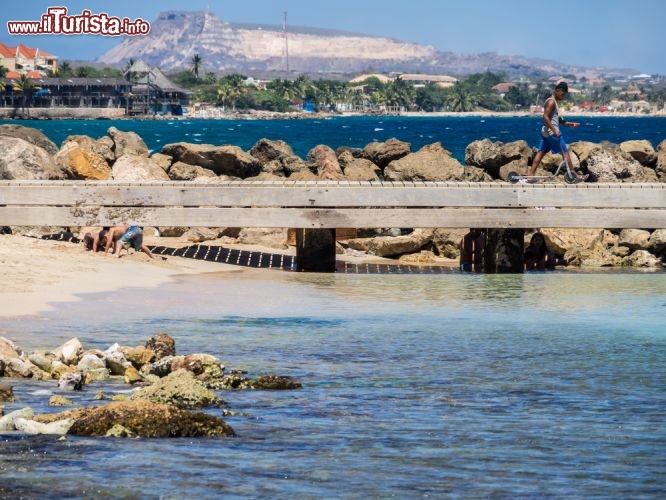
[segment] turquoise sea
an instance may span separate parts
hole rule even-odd
[[[149,440],[0,435],[0,498],[132,498],[159,499],[212,498],[663,498],[666,463],[666,272],[581,272],[573,269],[512,275],[424,274],[313,274],[271,270],[247,270],[183,278],[155,289],[130,288],[107,294],[90,295],[30,318],[0,319],[0,333],[27,349],[55,347],[76,335],[86,348],[107,349],[111,344],[140,345],[159,331],[175,337],[178,354],[205,352],[218,356],[229,369],[243,369],[253,376],[268,373],[292,376],[304,385],[299,391],[220,392],[235,416],[225,417],[238,436],[217,440]],[[57,142],[69,134],[103,135],[108,126],[137,130],[154,150],[164,143],[188,140],[205,128],[258,127],[242,141],[224,141],[207,134],[199,137],[205,143],[232,142],[246,148],[262,137],[286,140],[301,154],[314,144],[361,146],[371,141],[395,137],[420,145],[439,140],[457,156],[467,143],[487,136],[499,140],[531,139],[539,131],[534,119],[368,119],[251,123],[195,122],[32,122]],[[665,137],[665,119],[602,119],[587,126],[614,143],[629,138],[649,138],[655,146]],[[5,412],[28,406],[45,413],[49,395],[57,392],[56,383],[11,380],[18,401],[6,404]],[[124,385],[98,383],[73,396],[84,405],[93,404],[96,391],[128,392]],[[328,128],[350,130],[339,136],[327,135]],[[101,127],[93,133],[77,127]],[[222,408],[206,410],[221,416]],[[613,140],[611,131],[625,137]]]
[[[140,135],[152,151],[158,151],[166,144],[177,142],[205,143],[218,145],[232,144],[248,150],[260,139],[283,140],[292,146],[295,153],[305,159],[310,149],[319,144],[325,144],[334,149],[342,146],[363,147],[370,142],[394,138],[411,143],[413,152],[425,145],[438,141],[463,163],[466,146],[473,141],[488,138],[494,141],[509,142],[522,139],[532,146],[539,146],[541,117],[488,117],[466,116],[462,117],[336,117],[325,119],[234,120],[96,120],[0,121],[0,123],[14,123],[39,129],[58,145],[69,135],[86,135],[96,138],[106,135],[108,128],[114,126],[121,130],[134,131]],[[620,143],[627,140],[648,139],[655,148],[666,138],[666,117],[566,117],[581,122],[581,128],[563,130],[568,143],[579,141]]]

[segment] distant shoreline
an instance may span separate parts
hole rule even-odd
[[[221,112],[217,110],[210,113],[201,112],[182,116],[165,115],[125,116],[124,109],[114,108],[26,108],[25,112],[12,108],[0,108],[0,120],[126,120],[130,121],[157,120],[249,120],[296,119],[323,119],[337,117],[407,117],[422,118],[469,117],[490,118],[497,117],[508,118],[541,117],[539,113],[513,111],[509,112],[482,111],[462,112],[408,112],[377,114],[351,113],[305,113],[301,112],[283,113],[264,111],[238,112]],[[563,113],[569,116],[575,117],[614,118],[666,118],[666,109],[657,113],[651,114],[628,112],[605,112],[573,111]]]

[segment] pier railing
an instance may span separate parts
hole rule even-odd
[[[455,182],[400,182],[286,181],[151,182],[131,183],[108,181],[0,181],[0,226],[104,226],[130,223],[149,226],[224,227],[354,228],[404,227],[409,228],[545,228],[666,228],[666,184],[613,183],[557,184],[527,184]]]

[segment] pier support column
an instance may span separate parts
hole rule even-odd
[[[520,273],[524,272],[524,229],[487,229],[486,234],[484,256],[484,273]]]
[[[309,272],[335,272],[336,264],[336,252],[335,229],[306,229],[300,228],[296,230],[296,265],[298,270]]]

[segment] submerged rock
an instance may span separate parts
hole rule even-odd
[[[235,436],[233,429],[220,418],[204,413],[183,410],[171,405],[154,403],[146,401],[120,401],[93,408],[74,410],[60,414],[40,416],[39,420],[60,420],[71,417],[74,421],[67,434],[86,436],[107,436],[157,438],[180,437],[228,437]]]

